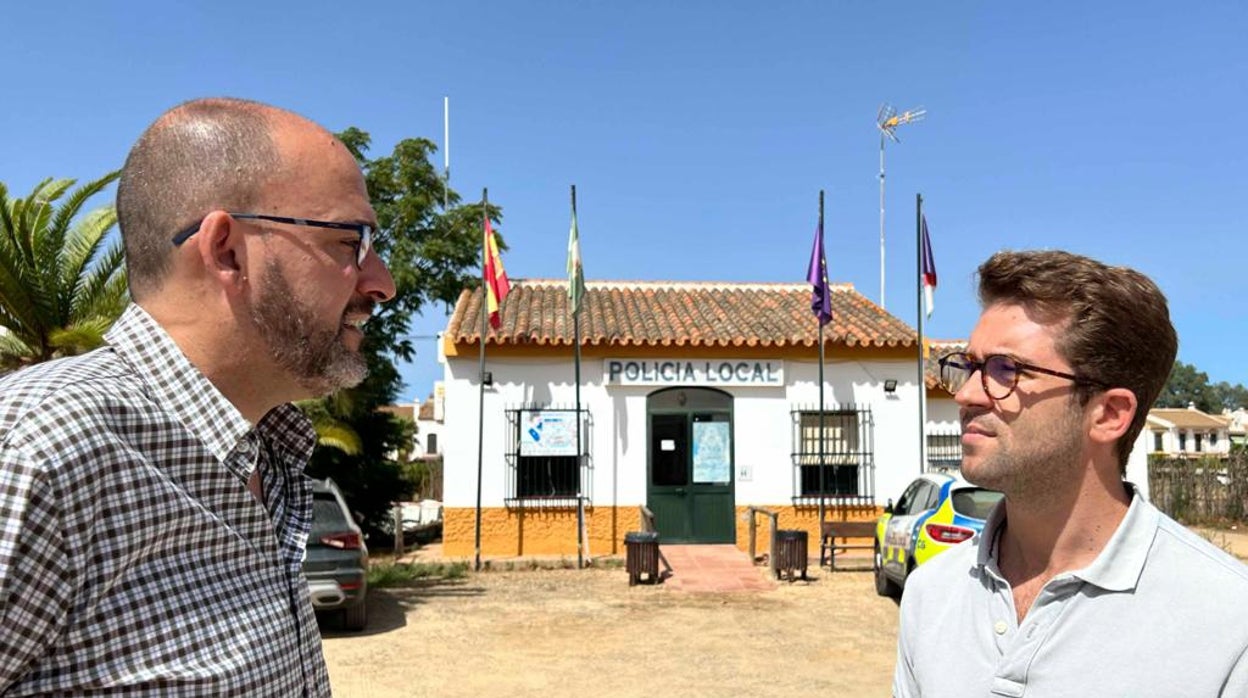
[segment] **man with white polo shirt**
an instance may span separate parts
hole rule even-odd
[[[941,358],[941,380],[960,405],[964,478],[1005,494],[981,534],[919,568],[907,582],[901,612],[894,696],[1248,696],[1248,568],[1157,510],[1122,479],[1129,453],[1173,365],[1178,343],[1163,293],[1139,272],[1060,251],[998,252],[979,268],[979,295],[983,310],[966,350]]]

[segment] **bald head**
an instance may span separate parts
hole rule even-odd
[[[160,288],[167,274],[174,249],[170,239],[214,210],[247,211],[257,208],[267,184],[282,178],[287,168],[278,132],[289,127],[315,129],[330,137],[326,130],[292,113],[253,101],[229,98],[198,99],[179,105],[159,117],[143,134],[132,149],[123,168],[117,194],[117,214],[126,251],[126,261],[131,294],[137,301]]]

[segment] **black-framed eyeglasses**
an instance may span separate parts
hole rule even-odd
[[[981,361],[976,361],[964,352],[953,352],[939,359],[941,385],[952,394],[956,394],[975,372],[979,371],[984,392],[993,400],[1007,399],[1016,389],[1020,373],[1027,371],[1068,379],[1078,384],[1107,388],[1106,384],[1093,379],[1049,369],[1018,361],[1008,355],[996,354],[987,356]]]
[[[350,230],[356,232],[358,236],[355,246],[355,260],[357,267],[362,267],[364,260],[372,246],[373,240],[377,230],[372,224],[313,220],[309,219],[258,214],[227,212],[232,218],[246,220],[260,220],[302,226],[316,227],[339,230]],[[176,246],[183,244],[189,238],[199,231],[203,220],[172,237],[172,243]]]

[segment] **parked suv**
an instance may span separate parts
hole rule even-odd
[[[313,517],[303,569],[308,582],[312,604],[318,615],[341,610],[346,630],[364,630],[367,620],[366,608],[368,553],[361,529],[353,519],[340,490],[331,479],[313,480]]]

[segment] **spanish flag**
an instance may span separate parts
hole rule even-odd
[[[937,274],[925,214],[920,217],[921,239],[921,281],[926,307],[926,314],[929,319],[934,311],[934,292],[937,286]]]
[[[510,284],[503,266],[494,234],[487,214],[484,219],[483,268],[483,284],[485,291],[490,326],[497,330],[500,326],[501,322],[499,309],[502,302],[510,291]]]

